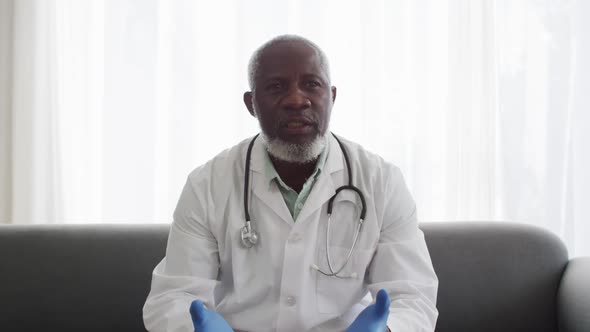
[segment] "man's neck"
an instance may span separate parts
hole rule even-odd
[[[283,160],[278,159],[271,155],[269,155],[270,159],[273,164],[276,171],[280,177],[283,182],[298,193],[300,192],[303,186],[306,181],[313,173],[317,164],[319,157],[312,161],[305,164],[288,162]]]

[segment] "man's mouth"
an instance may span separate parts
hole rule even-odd
[[[286,127],[289,129],[297,129],[302,128],[306,126],[310,126],[311,124],[304,122],[297,121],[287,122]]]
[[[282,122],[281,126],[283,129],[285,134],[292,135],[307,135],[311,134],[316,131],[316,124],[313,122],[306,119],[290,119]]]
[[[280,122],[282,127],[291,128],[299,128],[307,126],[314,126],[315,122],[312,120],[306,117],[294,117],[290,118],[284,119]]]

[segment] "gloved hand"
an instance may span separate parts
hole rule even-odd
[[[383,332],[387,331],[387,320],[389,313],[390,299],[388,293],[382,288],[377,294],[376,303],[368,306],[362,311],[348,328],[345,332]]]
[[[209,310],[205,308],[204,304],[200,300],[196,300],[191,303],[190,312],[194,326],[195,332],[233,332],[233,330],[222,316],[215,312]]]

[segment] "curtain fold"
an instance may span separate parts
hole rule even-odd
[[[0,131],[0,222],[14,223],[168,222],[188,172],[214,155],[257,131],[257,124],[242,104],[242,93],[247,90],[246,64],[253,49],[277,34],[296,33],[314,40],[325,50],[331,62],[332,79],[339,91],[330,129],[367,147],[401,167],[417,202],[421,220],[488,220],[525,222],[547,228],[564,239],[572,255],[590,255],[590,246],[583,241],[589,236],[590,158],[586,144],[590,141],[590,101],[585,92],[590,83],[589,3],[580,1],[436,0],[407,1],[259,1],[245,4],[241,1],[88,0],[0,0]]]
[[[6,223],[11,220],[12,210],[12,161],[11,163],[12,149],[11,139],[12,133],[12,65],[13,43],[13,0],[4,0],[0,2],[0,223]]]

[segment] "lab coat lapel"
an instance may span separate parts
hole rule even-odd
[[[313,187],[306,201],[302,210],[297,218],[297,222],[303,222],[316,211],[322,207],[335,193],[336,188],[342,185],[340,178],[342,174],[340,174],[344,169],[344,160],[342,152],[338,143],[331,133],[329,133],[329,151],[324,168]]]
[[[276,184],[274,183],[270,186],[270,179],[267,179],[265,167],[265,152],[260,136],[255,143],[252,152],[250,165],[251,171],[251,192],[266,205],[277,215],[286,222],[290,224],[293,224],[293,219]],[[251,216],[255,212],[250,212]]]

